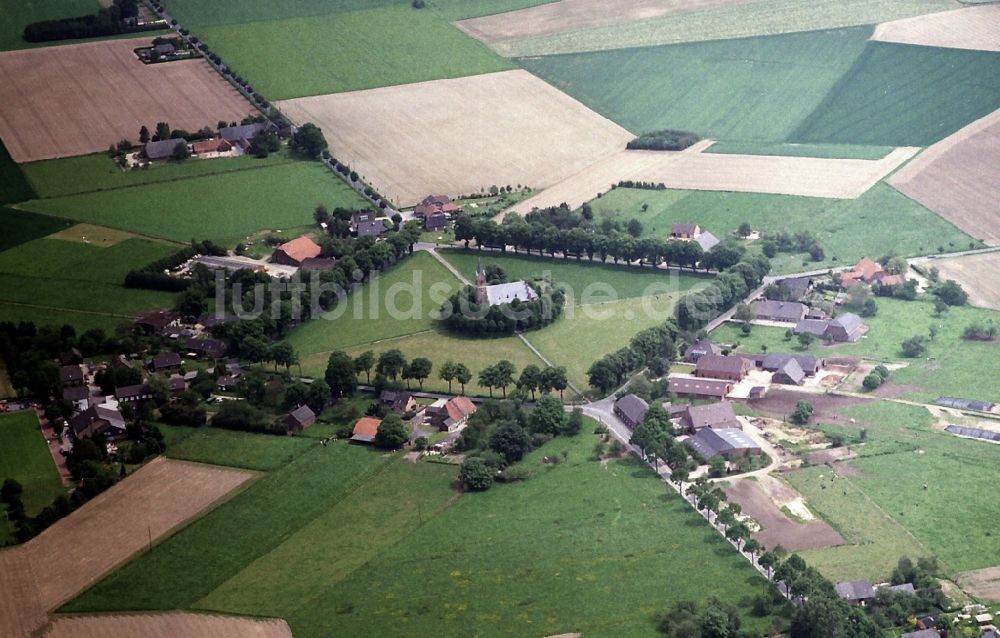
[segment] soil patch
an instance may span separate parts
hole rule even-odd
[[[981,599],[1000,602],[1000,566],[993,567],[960,573],[956,576],[955,580],[966,592],[975,597]]]
[[[789,551],[800,551],[808,549],[816,549],[844,544],[844,540],[832,527],[821,521],[812,521],[805,523],[790,519],[781,511],[756,482],[743,480],[736,480],[725,490],[729,500],[740,504],[743,512],[754,518],[764,529],[754,535],[760,543],[770,549],[780,544]]]
[[[812,422],[821,422],[834,424],[855,425],[850,418],[842,415],[840,411],[848,407],[870,403],[871,400],[854,397],[823,394],[805,394],[798,392],[772,388],[763,399],[750,402],[751,407],[757,412],[770,417],[778,419],[787,418],[794,410],[798,400],[808,400],[814,407]]]
[[[59,618],[53,622],[45,638],[172,638],[176,637],[193,638],[292,638],[292,632],[285,621],[276,619],[256,619],[240,617],[177,612],[173,613],[96,615]]]

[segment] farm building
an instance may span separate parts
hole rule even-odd
[[[756,320],[760,320],[795,323],[803,319],[807,311],[807,307],[803,304],[795,302],[773,301],[759,301],[754,306],[754,312]]]
[[[447,401],[443,406],[432,407],[426,408],[426,414],[429,418],[430,424],[439,430],[453,432],[465,426],[469,418],[477,409],[476,405],[469,399],[463,396],[457,396]]]
[[[788,360],[794,360],[807,376],[813,376],[819,372],[825,364],[825,360],[823,360],[811,355],[806,355],[779,353],[770,353],[764,356],[759,365],[764,371],[775,372],[784,367]]]
[[[448,215],[458,213],[462,211],[461,207],[453,203],[447,195],[426,196],[414,209],[414,216],[418,218],[427,218],[436,214],[441,214]]]
[[[480,261],[477,268],[475,280],[475,289],[476,303],[480,305],[486,304],[493,306],[511,303],[515,300],[526,302],[538,299],[538,293],[526,282],[522,280],[513,282],[491,285],[487,285],[486,274]]]
[[[314,424],[316,420],[316,414],[306,405],[301,405],[291,411],[286,415],[285,422],[289,433],[300,432]]]
[[[322,249],[308,235],[303,235],[295,239],[280,245],[274,252],[272,256],[272,261],[276,263],[292,266],[300,266],[304,260],[319,257]]]
[[[152,395],[147,384],[134,384],[136,385],[124,386],[116,389],[114,396],[119,402],[126,403],[151,399]]]
[[[707,398],[724,399],[734,390],[731,382],[722,380],[698,378],[681,375],[669,375],[668,380],[668,389],[670,393],[694,399]]]
[[[691,223],[674,223],[671,228],[670,237],[672,239],[694,239],[703,233],[699,225]]]
[[[233,147],[231,143],[220,137],[210,139],[197,141],[192,144],[191,148],[193,155],[203,155],[215,153],[223,153],[231,151]]]
[[[77,385],[79,386],[64,387],[62,395],[63,401],[72,403],[75,410],[85,410],[89,407],[90,391],[87,386]]]
[[[410,392],[405,391],[383,390],[378,399],[379,405],[387,409],[401,414],[416,409],[416,400]]]
[[[168,387],[172,398],[177,398],[187,390],[188,384],[184,377],[175,374],[168,379]]]
[[[742,425],[736,415],[730,402],[722,401],[714,404],[685,406],[685,410],[679,414],[682,423],[689,432],[696,432],[702,428],[725,429],[742,429]]]
[[[613,411],[630,429],[634,429],[641,424],[649,408],[648,402],[633,394],[628,394],[617,400],[614,405]]]
[[[370,443],[374,441],[376,434],[381,423],[381,419],[370,417],[363,417],[356,422],[353,430],[352,435],[350,440],[365,443]]]
[[[838,273],[841,287],[845,289],[855,284],[861,283],[866,284],[879,284],[883,286],[895,286],[905,282],[905,276],[901,274],[891,274],[885,271],[881,265],[865,257],[854,266],[851,270]]]
[[[152,372],[179,371],[182,363],[180,355],[174,352],[167,352],[155,355],[151,360],[149,367]]]
[[[969,438],[973,438],[1000,443],[1000,432],[997,432],[955,425],[949,425],[945,427],[945,431],[958,436]]]
[[[704,231],[693,240],[701,247],[703,252],[707,252],[720,243],[721,243],[719,239],[711,233],[707,231]]]
[[[835,585],[835,589],[839,597],[845,600],[852,605],[863,606],[875,599],[875,593],[872,584],[866,580],[859,580],[855,581],[842,582]]]
[[[792,301],[799,301],[812,291],[814,285],[812,279],[808,277],[795,277],[791,278],[783,279],[777,283],[786,297]]]
[[[179,325],[181,315],[175,311],[171,310],[154,310],[140,314],[133,325],[139,331],[145,334],[150,335],[158,333],[165,327]]]
[[[706,355],[698,360],[696,368],[696,376],[739,382],[749,373],[754,365],[744,358],[736,356]]]
[[[171,158],[179,145],[187,146],[187,142],[182,139],[170,139],[147,142],[143,147],[142,153],[148,159],[152,161],[167,159]]]
[[[199,358],[212,360],[222,358],[225,354],[227,350],[227,344],[223,341],[216,339],[206,338],[208,339],[189,338],[185,344],[185,349]]]
[[[244,152],[249,149],[252,139],[262,132],[266,132],[276,129],[275,125],[269,121],[236,126],[224,127],[219,129],[219,136],[228,143]]]
[[[699,430],[684,441],[685,445],[702,458],[707,461],[717,456],[721,456],[727,459],[743,456],[762,454],[761,446],[742,430],[733,428],[717,429],[706,427]]]
[[[965,410],[988,412],[992,411],[995,405],[994,403],[959,398],[945,397],[939,397],[934,403],[941,406]]]
[[[60,380],[63,386],[71,386],[82,385],[84,380],[83,369],[78,365],[69,365],[60,367]]]
[[[806,375],[797,361],[793,358],[788,358],[783,365],[776,370],[772,376],[772,383],[786,385],[801,385],[804,380]]]
[[[803,319],[797,322],[793,330],[794,334],[808,333],[818,338],[823,338],[826,332],[829,322],[828,320],[814,319]]]
[[[684,361],[687,363],[696,363],[701,357],[709,354],[716,355],[721,355],[721,348],[720,348],[705,338],[689,346],[684,354]]]
[[[858,315],[851,313],[845,313],[830,321],[824,336],[825,339],[840,343],[854,342],[860,339],[863,334],[867,331],[867,326],[864,325]]]

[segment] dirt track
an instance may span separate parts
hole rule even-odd
[[[992,5],[984,5],[925,15],[885,23],[878,25],[871,40],[938,47],[993,51],[1000,51],[1000,6]]]
[[[256,619],[192,613],[157,613],[153,614],[118,614],[60,618],[54,621],[50,630],[44,634],[44,638],[266,638],[292,638],[291,630],[283,620]]]
[[[830,547],[843,544],[845,539],[825,522],[815,521],[804,523],[789,519],[776,505],[756,482],[744,480],[735,480],[725,491],[730,501],[739,503],[743,511],[761,524],[764,530],[754,535],[757,540],[769,550],[780,544],[789,551],[797,551]]]
[[[36,628],[48,612],[147,546],[151,536],[154,541],[225,496],[254,475],[246,472],[158,458],[22,546],[0,552],[0,632],[0,636],[23,636],[26,628]]]
[[[930,147],[889,179],[890,184],[905,195],[932,210],[974,238],[981,239],[991,245],[1000,245],[1000,182],[996,178],[996,168],[1000,163],[1000,109],[964,128]]]
[[[158,121],[167,121],[172,127],[195,131],[205,126],[214,128],[219,120],[239,120],[255,111],[245,99],[201,59],[144,66],[134,55],[133,48],[150,43],[150,37],[21,50],[0,53],[0,136],[15,161],[23,162],[103,151],[123,138],[136,142],[142,124],[152,130]]]

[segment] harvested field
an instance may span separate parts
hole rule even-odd
[[[1000,209],[996,206],[1000,198],[1000,181],[995,179],[996,166],[1000,160],[1000,109],[976,121],[930,147],[888,180],[891,185],[905,195],[925,206],[966,232],[990,245],[1000,245]]]
[[[804,523],[793,520],[784,515],[779,508],[757,482],[744,480],[736,480],[725,490],[730,502],[738,502],[744,512],[761,524],[763,530],[753,536],[769,550],[780,544],[789,551],[797,551],[830,547],[843,544],[845,539],[826,523],[817,520]]]
[[[0,581],[4,594],[0,599],[0,635],[9,636],[25,635],[24,627],[35,628],[46,612],[86,587],[156,539],[220,499],[253,476],[247,472],[161,459],[155,459],[131,476],[92,500],[21,547],[0,552]]]
[[[96,615],[60,618],[54,621],[46,634],[45,638],[173,638],[179,636],[186,638],[292,638],[292,632],[284,620],[276,619],[266,620],[241,617],[177,612],[179,613]]]
[[[635,136],[523,70],[506,72],[292,100],[279,104],[284,113],[297,122],[313,121],[323,128],[333,155],[353,168],[375,188],[400,205],[414,204],[430,193],[459,194],[473,192],[494,185],[549,187],[622,149]]]
[[[954,579],[967,593],[980,599],[995,601],[1000,601],[1000,566],[958,573]]]
[[[233,87],[214,72],[205,61],[196,60],[144,65],[134,56],[133,48],[150,42],[148,38],[118,40],[0,53],[0,101],[6,105],[0,115],[0,135],[15,161],[22,162],[83,154],[101,151],[123,138],[135,139],[142,124],[151,128],[159,121],[168,121],[172,127],[193,130],[215,125],[219,120],[238,120],[255,112]]]
[[[969,300],[972,305],[1000,310],[1000,287],[996,286],[1000,278],[1000,253],[986,253],[975,255],[934,261],[932,265],[939,270],[942,279],[952,279],[961,284],[969,296]]]
[[[513,210],[525,213],[536,207],[541,208],[567,202],[573,209],[621,180],[650,181],[675,189],[763,193],[856,200],[886,175],[917,152],[916,148],[897,148],[878,161],[701,153],[702,145],[680,152],[636,151],[622,151],[601,161],[547,190],[516,205]]]
[[[885,23],[878,25],[872,39],[880,41],[938,47],[993,51],[1000,51],[1000,6],[985,5],[908,18]]]

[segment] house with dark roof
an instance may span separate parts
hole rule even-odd
[[[708,354],[717,355],[721,355],[721,349],[710,341],[706,339],[701,339],[687,348],[684,354],[683,361],[689,363],[696,363],[703,356]]]
[[[74,386],[83,384],[84,377],[82,368],[78,365],[68,365],[60,367],[60,380],[63,386]]]
[[[173,398],[177,398],[187,390],[188,384],[184,377],[179,375],[173,375],[168,380],[168,385],[171,397]]]
[[[739,429],[715,429],[707,427],[699,430],[693,435],[687,438],[684,443],[694,453],[706,461],[718,456],[728,459],[744,456],[761,454],[762,450],[759,444],[745,432]]]
[[[369,236],[378,238],[385,234],[386,229],[384,224],[381,220],[376,219],[369,221],[363,221],[358,223],[356,229],[356,234],[358,238]]]
[[[166,139],[168,140],[151,141],[144,144],[142,153],[148,159],[152,161],[167,159],[171,158],[179,145],[187,146],[187,141],[183,139]]]
[[[285,421],[289,433],[300,432],[314,424],[316,420],[316,414],[306,405],[301,405],[287,413]]]
[[[221,391],[232,391],[236,389],[238,382],[238,376],[230,375],[222,375],[216,381],[216,386]]]
[[[78,348],[71,348],[70,350],[60,353],[58,357],[60,365],[77,365],[83,362],[82,354]]]
[[[212,360],[219,359],[224,357],[228,348],[225,342],[217,339],[207,338],[203,339],[197,338],[189,338],[184,347],[197,358]]]
[[[97,410],[97,406],[90,406],[89,408],[71,417],[68,422],[68,428],[73,435],[77,440],[105,434],[110,430],[111,426],[110,422],[99,415]]]
[[[181,317],[180,313],[172,310],[160,309],[141,313],[133,325],[140,331],[148,335],[157,334],[166,327],[179,325]]]
[[[277,127],[269,121],[219,128],[219,136],[227,142],[244,152],[249,148],[254,137],[263,132],[269,132]]]
[[[824,339],[839,343],[854,342],[858,341],[867,331],[867,326],[865,326],[858,315],[851,313],[845,313],[831,320],[824,335]]]
[[[772,375],[772,383],[786,385],[801,385],[804,380],[806,375],[796,359],[792,358],[788,358]]]
[[[733,391],[733,382],[722,380],[692,377],[683,375],[673,375],[668,376],[668,391],[673,395],[695,399],[702,399],[706,398],[723,399]]]
[[[797,335],[804,333],[810,334],[817,338],[823,338],[826,332],[830,320],[814,319],[807,319],[809,318],[798,321],[793,329],[793,333]]]
[[[62,395],[63,400],[72,403],[77,411],[85,410],[89,408],[90,398],[90,391],[88,387],[83,385],[64,387]]]
[[[447,228],[449,219],[448,216],[442,213],[435,213],[424,217],[424,224],[425,230],[432,231]]]
[[[732,403],[728,401],[722,401],[717,403],[702,405],[689,405],[680,415],[680,420],[687,431],[694,433],[703,428],[724,429],[742,429],[742,424],[738,419],[733,409]]]
[[[274,252],[271,259],[272,262],[292,266],[300,266],[303,261],[307,259],[319,257],[322,251],[321,247],[314,242],[308,235],[301,235],[300,237],[280,245]]]
[[[816,357],[812,355],[779,353],[767,353],[759,363],[759,367],[768,372],[776,372],[780,369],[785,366],[789,359],[795,360],[806,376],[815,376],[825,365],[825,360]]]
[[[381,419],[370,417],[363,417],[356,422],[352,432],[351,441],[363,443],[372,443],[376,437],[378,429],[381,424]]]
[[[754,365],[742,357],[737,356],[705,355],[698,360],[696,367],[696,376],[706,378],[721,379],[736,382],[742,381]]]
[[[137,385],[124,386],[116,389],[114,395],[117,400],[123,403],[147,400],[152,398],[149,388],[146,384],[135,384]]]
[[[754,305],[755,319],[760,320],[794,323],[804,319],[807,309],[805,305],[797,302],[777,301],[766,300],[758,302]]]
[[[378,401],[380,406],[397,413],[401,414],[416,409],[416,401],[413,395],[409,391],[395,390],[383,390],[380,394]]]
[[[702,229],[697,224],[691,223],[675,223],[671,225],[670,239],[694,239],[702,233]]]
[[[834,586],[839,597],[845,600],[852,605],[863,606],[875,599],[875,593],[872,584],[866,580],[857,580],[838,583]]]
[[[648,402],[633,394],[628,394],[617,400],[614,404],[613,411],[630,429],[634,429],[641,424],[649,408]]]
[[[791,277],[779,281],[778,285],[786,297],[791,301],[799,301],[807,295],[813,290],[814,284],[813,280],[808,277]]]
[[[448,215],[457,213],[462,211],[461,207],[453,203],[447,195],[426,196],[414,209],[414,217],[425,219],[433,215],[440,214]]]
[[[477,406],[465,396],[457,396],[446,401],[444,405],[427,408],[425,414],[431,425],[441,431],[455,432],[466,425],[470,416],[477,410]]]
[[[179,371],[182,364],[182,360],[179,354],[174,352],[168,352],[155,355],[152,359],[149,366],[151,371],[156,372]]]

